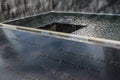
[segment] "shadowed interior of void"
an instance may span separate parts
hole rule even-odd
[[[86,27],[83,25],[77,25],[65,23],[59,23],[55,22],[55,23],[48,24],[40,27],[38,27],[38,29],[42,29],[47,30],[59,32],[70,33],[74,32],[80,29]]]

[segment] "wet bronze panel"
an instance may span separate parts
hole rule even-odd
[[[101,46],[78,42],[55,38],[27,32],[18,31],[6,29],[0,29],[0,44],[1,42],[0,46],[0,80],[120,80],[120,50],[118,49],[110,48]]]

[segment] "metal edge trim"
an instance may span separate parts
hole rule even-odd
[[[90,37],[82,36],[71,34],[64,33],[51,31],[38,29],[25,27],[19,26],[10,25],[6,24],[1,24],[4,26],[1,28],[14,29],[24,31],[32,32],[35,33],[43,35],[48,36],[59,38],[70,40],[74,40],[75,41],[88,43],[92,44],[105,46],[108,47],[116,48],[120,49],[120,41],[110,40],[106,39],[96,38]]]
[[[99,15],[105,15],[108,16],[106,15],[111,16],[120,16],[120,14],[116,14],[104,13],[98,13],[86,12],[80,12],[68,11],[53,11],[55,10],[49,12],[54,13],[66,13],[70,14],[68,13],[75,14],[86,14]]]

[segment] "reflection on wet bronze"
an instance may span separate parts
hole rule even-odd
[[[3,80],[22,80],[20,79],[29,80],[78,80],[118,80],[120,79],[119,74],[120,76],[120,57],[119,55],[120,51],[119,49],[111,48],[95,45],[79,42],[72,41],[63,39],[53,38],[55,37],[44,36],[37,34],[26,32],[19,31],[7,29],[0,29],[1,31],[0,41],[2,42],[2,37],[4,36],[5,41],[4,43],[0,45],[0,79]],[[8,35],[10,34],[14,34],[16,35],[8,36]]]
[[[0,80],[120,80],[120,49],[112,48],[99,45],[84,43],[86,42],[81,42],[59,38],[39,34],[39,32],[35,33],[30,33],[32,32],[27,30],[22,31],[22,29],[20,30],[14,30],[10,29],[0,28]],[[45,14],[41,16],[41,15],[26,18],[10,22],[7,23],[15,25],[30,27],[38,29],[50,30],[52,31],[63,32],[71,34],[87,36],[103,38],[116,40],[120,40],[119,34],[120,32],[119,25],[120,17],[116,16],[99,15],[99,16],[92,14],[94,15],[85,14],[87,15],[81,14],[72,14],[74,13],[68,14],[66,13],[59,15],[57,13],[53,13],[48,15]],[[83,26],[82,24],[86,24],[88,26]],[[58,23],[55,22],[58,21]],[[52,24],[47,24],[50,23]]]

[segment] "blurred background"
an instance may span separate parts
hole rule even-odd
[[[26,16],[34,15],[35,14],[39,14],[39,13],[53,10],[60,11],[71,11],[80,12],[101,13],[106,13],[119,14],[120,12],[120,0],[0,0],[0,21],[2,21],[10,19],[18,18]]]

